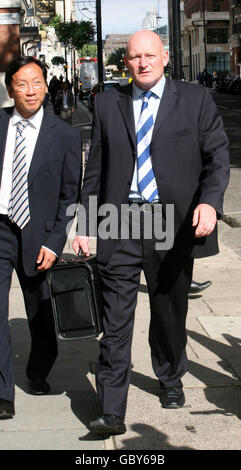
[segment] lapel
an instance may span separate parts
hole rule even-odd
[[[10,107],[2,110],[0,114],[0,129],[1,133],[0,144],[0,177],[1,179],[3,162],[4,157],[6,142],[8,129],[9,121],[14,109],[14,107]]]
[[[118,104],[123,118],[129,135],[131,139],[132,145],[136,149],[136,138],[134,116],[133,110],[132,93],[132,86],[130,83],[129,85],[121,87],[120,92],[120,97],[118,101]],[[160,104],[155,122],[153,133],[153,140],[155,135],[168,115],[174,107],[176,103],[177,99],[177,90],[176,86],[175,81],[167,78],[161,102]]]
[[[53,142],[54,136],[54,129],[56,124],[51,118],[45,111],[42,122],[31,162],[28,174],[28,183],[29,187],[30,187],[42,164],[49,153],[50,144]]]
[[[156,133],[160,128],[163,122],[174,107],[176,103],[177,99],[177,94],[178,92],[176,86],[175,81],[167,78],[163,94],[158,111],[154,126],[152,139],[154,139]]]
[[[130,83],[129,85],[121,87],[119,91],[120,91],[120,97],[118,101],[118,105],[119,107],[124,121],[131,141],[132,148],[135,149],[136,147],[136,138],[135,129],[134,114],[133,110],[132,93],[132,86]]]

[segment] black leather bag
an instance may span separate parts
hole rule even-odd
[[[102,329],[103,304],[102,297],[101,283],[96,263],[96,256],[92,255],[88,257],[79,257],[69,254],[63,254],[58,261],[48,272],[48,281],[55,323],[57,337],[62,340],[66,340],[96,337],[101,333]]]

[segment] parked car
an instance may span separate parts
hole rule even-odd
[[[93,112],[95,96],[96,96],[98,92],[104,91],[108,90],[113,87],[119,86],[119,82],[118,81],[114,81],[108,80],[109,81],[100,82],[92,88],[92,89],[88,97],[88,106],[89,110]]]
[[[114,78],[113,77],[113,75],[111,70],[105,70],[105,76],[106,80]]]

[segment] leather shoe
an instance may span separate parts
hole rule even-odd
[[[111,414],[104,414],[103,416],[98,418],[95,420],[90,422],[90,430],[96,433],[101,434],[107,433],[111,435],[115,435],[122,434],[126,432],[126,427],[124,421],[121,417]]]
[[[33,395],[45,395],[49,393],[51,388],[50,389],[50,385],[46,382],[46,380],[42,378],[33,378],[29,379],[29,393]]]
[[[166,388],[161,390],[161,395],[160,399],[162,404],[162,408],[175,409],[179,408],[183,406],[185,402],[185,396],[183,391],[181,387],[172,387],[174,388],[169,387],[171,388]]]
[[[195,293],[199,293],[210,286],[212,284],[211,281],[201,282],[203,283],[198,283],[194,281],[192,281],[189,289],[189,293],[193,294]]]
[[[14,414],[15,416],[14,402],[10,401],[0,398],[0,419],[8,419],[13,418]]]

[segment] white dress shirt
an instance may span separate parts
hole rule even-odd
[[[2,176],[0,191],[0,214],[7,214],[11,192],[12,186],[12,171],[13,157],[15,148],[16,134],[16,130],[18,122],[24,119],[18,112],[14,107],[13,113],[9,121],[6,144],[3,163]],[[35,147],[43,117],[43,108],[41,107],[39,111],[35,115],[31,116],[28,120],[30,124],[24,128],[23,133],[26,139],[26,168],[28,173],[31,162]]]
[[[0,188],[0,214],[8,214],[8,209],[12,186],[12,169],[16,138],[16,131],[18,122],[24,119],[15,108],[9,122],[4,157],[3,164],[1,185]],[[44,113],[42,106],[34,115],[27,119],[30,123],[23,130],[24,137],[26,138],[25,145],[26,143],[26,168],[28,173],[36,144]],[[42,247],[46,249],[56,255],[53,251],[44,246]]]
[[[154,123],[155,125],[155,121],[162,97],[166,80],[164,74],[160,81],[152,88],[149,90],[154,94],[150,98],[148,104],[152,111]],[[137,132],[137,126],[141,111],[143,100],[142,96],[144,91],[140,88],[133,82],[133,107],[135,124],[136,134]],[[129,200],[134,201],[132,202],[139,201],[137,202],[145,201],[143,197],[140,193],[138,187],[137,164],[137,158],[135,164],[132,182],[129,196]],[[158,202],[159,200],[158,194],[154,197],[154,202]]]

